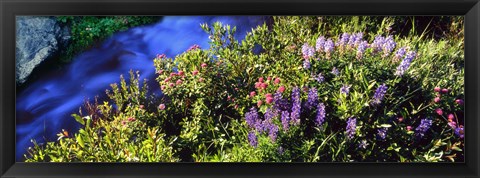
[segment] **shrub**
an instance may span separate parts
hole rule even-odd
[[[211,37],[210,49],[202,49],[197,45],[172,59],[160,54],[153,61],[158,74],[156,78],[164,95],[158,99],[148,98],[146,87],[135,87],[138,82],[133,75],[129,88],[123,79],[120,86],[112,85],[113,93],[108,94],[115,104],[106,102],[99,107],[102,117],[94,122],[94,128],[110,128],[103,133],[111,139],[120,140],[110,145],[107,141],[95,140],[97,130],[91,129],[89,116],[73,116],[85,126],[74,137],[66,138],[60,134],[59,142],[35,147],[27,161],[40,161],[50,157],[49,161],[94,161],[98,160],[119,161],[157,161],[236,162],[336,162],[371,161],[418,162],[463,161],[463,94],[464,90],[463,39],[459,38],[439,39],[425,38],[425,34],[393,35],[386,28],[392,26],[393,18],[385,18],[377,31],[366,31],[369,25],[355,18],[346,24],[339,19],[337,30],[323,23],[322,18],[312,17],[274,17],[273,26],[262,25],[248,33],[243,41],[237,41],[233,36],[237,28],[219,23],[200,25]],[[140,109],[141,103],[151,103],[154,109]],[[114,106],[119,109],[113,115],[109,114]],[[139,120],[121,123],[131,117]],[[86,156],[82,159],[77,158],[79,153]],[[348,23],[358,24],[349,29]],[[331,23],[333,18],[326,18]],[[130,149],[127,155],[125,148]]]

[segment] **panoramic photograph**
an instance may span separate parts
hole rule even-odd
[[[417,162],[465,162],[464,108],[464,16],[16,16],[16,162],[27,162],[259,162],[263,163],[304,162],[336,163],[341,162]]]

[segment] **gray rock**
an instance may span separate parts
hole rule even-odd
[[[17,16],[16,19],[16,82],[21,84],[25,82],[27,78],[38,65],[53,55],[70,40],[70,36],[68,28],[60,26],[55,17],[35,16]]]

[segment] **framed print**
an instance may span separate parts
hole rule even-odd
[[[480,4],[475,0],[458,2],[449,0],[429,1],[275,1],[152,1],[113,0],[109,1],[55,1],[3,0],[1,4],[1,71],[0,168],[2,177],[50,177],[55,176],[78,177],[281,177],[368,177],[375,176],[408,177],[478,177],[478,90],[479,28]]]

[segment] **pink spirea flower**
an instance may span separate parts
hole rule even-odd
[[[257,102],[257,107],[260,107],[263,103],[264,102],[260,100],[258,101]]]
[[[136,119],[132,117],[131,117],[127,119],[129,120],[127,121],[132,122],[136,120]]]
[[[262,83],[260,82],[256,82],[255,84],[255,88],[258,88],[256,89],[260,88],[260,87]]]
[[[399,118],[398,116],[398,121],[401,122],[405,119],[404,118],[400,116]]]
[[[456,117],[452,114],[449,114],[448,117],[449,120],[452,120]]]
[[[264,82],[264,78],[262,77],[261,77],[257,80],[262,83]]]
[[[164,110],[166,106],[164,105],[166,104],[161,104],[157,107],[161,110]]]
[[[268,78],[267,76],[267,81],[271,81],[272,79],[273,78],[269,76]]]
[[[436,92],[440,92],[441,90],[441,88],[439,87],[435,87],[434,90]]]
[[[139,107],[140,109],[144,109],[144,105],[139,105]]]
[[[176,81],[177,86],[178,85],[182,84],[183,81],[179,79],[179,80]]]
[[[274,98],[272,97],[267,97],[266,100],[267,105],[268,104],[272,103]]]
[[[161,90],[165,90],[166,88],[165,84],[164,86],[163,84],[161,87]]]
[[[457,122],[451,121],[447,123],[449,124],[448,125],[453,129],[456,129],[457,128],[456,123]]]
[[[164,54],[157,54],[157,58],[162,59],[162,58],[166,58],[166,55]]]
[[[200,46],[196,44],[195,44],[190,47],[188,47],[190,48],[186,50],[188,51],[192,51],[193,50],[200,49]]]
[[[435,97],[434,100],[435,103],[441,102],[439,101],[441,100],[440,97]]]
[[[265,98],[272,97],[274,96],[270,93],[268,93],[264,96],[267,97]]]
[[[465,102],[461,99],[456,99],[455,102],[459,105],[463,105],[464,103]]]
[[[280,83],[280,79],[279,78],[275,78],[274,82],[275,84],[279,84]]]
[[[285,86],[280,86],[277,91],[281,93],[283,93],[285,90]]]
[[[198,74],[200,72],[198,70],[194,70],[193,72],[192,70],[192,75],[194,75],[194,76]]]
[[[172,72],[171,74],[170,72],[170,77],[176,76],[178,74],[174,72]]]
[[[122,121],[121,122],[122,125],[126,125],[127,122],[124,120]]]
[[[439,115],[443,115],[443,113],[442,109],[438,108],[434,111]]]
[[[412,130],[412,126],[408,126],[406,127],[407,131],[411,131]]]
[[[179,70],[178,75],[183,76],[184,75],[184,71],[180,71]]]
[[[202,63],[201,66],[203,68],[207,67],[207,64],[206,63]]]
[[[172,87],[176,85],[173,83],[169,83],[169,87]]]
[[[442,93],[445,94],[449,92],[449,90],[444,88],[444,89],[441,90]]]
[[[161,70],[157,71],[158,74],[162,74],[164,71],[165,70]]]
[[[171,77],[167,77],[164,81],[165,82],[169,82],[171,79]]]
[[[255,93],[257,92],[253,91],[251,92],[250,93],[250,97],[253,97],[257,94]]]
[[[204,78],[199,78],[199,82],[203,82],[204,80]]]
[[[269,85],[265,83],[261,83],[260,86],[262,89],[266,89],[268,86]]]

